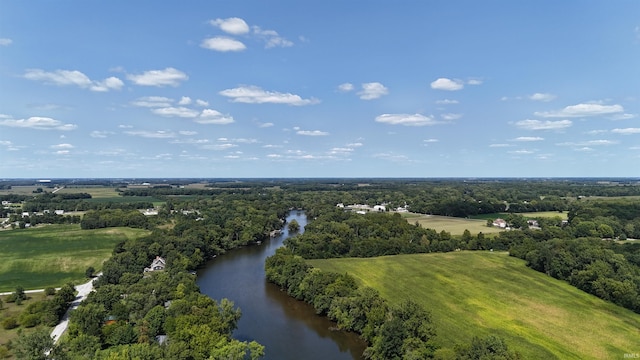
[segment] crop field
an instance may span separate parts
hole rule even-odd
[[[109,258],[114,247],[118,242],[143,236],[150,232],[141,229],[121,228],[113,228],[90,230],[81,230],[79,225],[49,225],[40,227],[18,230],[4,231],[0,232],[0,292],[13,291],[18,285],[26,289],[38,289],[50,286],[58,287],[68,282],[78,283],[85,279],[85,271],[90,265],[98,271],[102,268],[102,263]]]
[[[431,311],[437,331],[437,342],[443,348],[437,351],[444,358],[452,357],[454,344],[469,342],[473,336],[497,335],[505,339],[509,347],[519,352],[523,359],[621,359],[625,353],[637,353],[640,345],[640,315],[581,291],[565,283],[526,267],[524,261],[498,252],[463,252],[405,255],[370,258],[352,258],[308,261],[315,267],[328,271],[351,274],[362,284],[374,288],[394,305],[405,299],[412,299]]]
[[[61,194],[82,193],[87,193],[91,195],[92,199],[119,198],[120,196],[116,189],[117,188],[102,186],[93,186],[75,187],[66,187],[56,192]]]
[[[424,228],[428,228],[433,229],[439,232],[444,230],[454,235],[462,235],[465,229],[469,230],[472,235],[477,235],[480,231],[484,234],[494,234],[505,230],[495,227],[490,227],[486,226],[486,220],[470,219],[433,215],[429,215],[414,213],[403,213],[402,216],[409,222],[413,224],[417,222]]]

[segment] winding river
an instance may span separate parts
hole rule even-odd
[[[366,345],[356,334],[329,330],[336,325],[324,317],[316,315],[312,306],[292,298],[276,286],[265,281],[264,262],[267,257],[273,255],[275,251],[289,235],[285,226],[282,234],[260,245],[245,247],[233,250],[210,261],[206,268],[198,273],[198,283],[202,293],[216,300],[227,298],[233,301],[243,312],[233,337],[243,341],[254,340],[265,346],[265,359],[276,360],[308,360],[343,359],[348,360],[361,359]],[[303,212],[291,212],[287,218],[287,223],[294,219],[299,223],[303,232],[307,221]]]

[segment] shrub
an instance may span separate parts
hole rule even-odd
[[[19,326],[15,318],[14,317],[10,317],[5,319],[2,321],[2,327],[6,330],[14,329],[15,328]]]
[[[50,296],[55,295],[56,291],[55,288],[51,287],[48,287],[44,289],[45,295]]]
[[[39,324],[39,318],[38,314],[29,314],[23,313],[20,317],[20,321],[21,325],[27,328],[30,328],[35,326]]]

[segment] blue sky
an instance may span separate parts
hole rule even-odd
[[[640,176],[640,1],[626,1],[112,1],[1,1],[0,6],[0,177],[399,177],[581,177]]]

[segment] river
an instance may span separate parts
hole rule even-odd
[[[216,299],[229,298],[243,313],[233,337],[243,341],[254,340],[265,346],[265,360],[309,360],[342,359],[346,360],[361,359],[366,345],[356,334],[329,330],[337,325],[324,317],[316,315],[312,306],[292,298],[265,279],[264,264],[266,257],[273,255],[275,251],[289,235],[286,225],[281,235],[273,238],[259,245],[235,249],[210,261],[205,269],[198,272],[198,283],[202,293]],[[299,223],[301,233],[307,223],[305,213],[293,211],[287,216],[287,223],[294,219]]]

